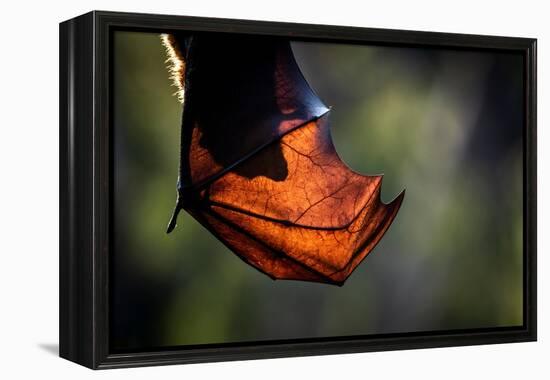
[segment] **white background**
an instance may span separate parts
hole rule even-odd
[[[3,3],[0,40],[0,92],[2,96],[0,111],[0,222],[1,263],[0,268],[0,372],[3,379],[34,378],[40,376],[79,379],[91,378],[158,379],[185,378],[297,379],[301,377],[326,379],[369,378],[475,379],[481,378],[518,379],[548,379],[550,350],[548,320],[548,263],[545,256],[550,244],[545,216],[549,213],[550,136],[546,128],[550,84],[548,75],[550,36],[550,12],[544,8],[545,1],[493,1],[489,2],[464,0],[450,2],[417,0],[411,1],[314,1],[282,0],[263,2],[192,0],[164,1],[142,0],[115,1],[31,2],[19,0]],[[204,16],[450,32],[535,37],[539,39],[538,103],[539,229],[539,343],[512,344],[254,361],[114,370],[95,372],[56,357],[58,337],[58,22],[94,9]]]

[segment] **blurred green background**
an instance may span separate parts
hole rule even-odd
[[[274,281],[244,263],[186,213],[179,216],[178,227],[170,236],[164,232],[176,199],[181,108],[167,74],[164,51],[157,33],[116,32],[114,39],[114,248],[111,264],[111,346],[118,351],[196,344],[512,326],[522,325],[522,89],[523,83],[522,56],[507,53],[292,42],[294,53],[307,81],[327,105],[332,106],[331,125],[335,145],[343,160],[354,170],[367,174],[384,173],[382,200],[391,201],[404,187],[407,191],[402,208],[384,238],[341,288],[323,284],[288,281]]]

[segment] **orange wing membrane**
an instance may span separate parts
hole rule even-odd
[[[353,172],[339,158],[332,142],[329,125],[329,110],[310,88],[296,64],[288,41],[272,38],[201,33],[190,35],[172,35],[164,39],[168,51],[175,55],[180,74],[176,79],[183,92],[183,113],[181,137],[181,154],[177,204],[168,227],[168,233],[174,229],[179,211],[185,209],[244,261],[272,278],[311,281],[341,285],[380,240],[394,219],[403,200],[404,192],[388,205],[380,201],[381,176],[366,176]]]

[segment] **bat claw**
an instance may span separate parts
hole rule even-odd
[[[181,209],[179,202],[176,205],[176,206],[170,219],[169,223],[167,227],[166,233],[168,234],[174,230],[174,229],[177,225],[177,219],[179,212]]]

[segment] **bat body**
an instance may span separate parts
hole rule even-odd
[[[338,157],[330,136],[329,121],[330,111],[308,85],[294,59],[289,41],[277,38],[240,35],[199,33],[191,35],[170,35],[163,38],[175,64],[172,68],[173,75],[180,88],[183,107],[181,134],[181,149],[177,204],[167,231],[173,231],[179,211],[186,210],[243,260],[274,279],[290,279],[320,282],[341,285],[383,236],[395,217],[403,199],[404,192],[388,205],[380,201],[381,176],[364,176],[350,170]]]

